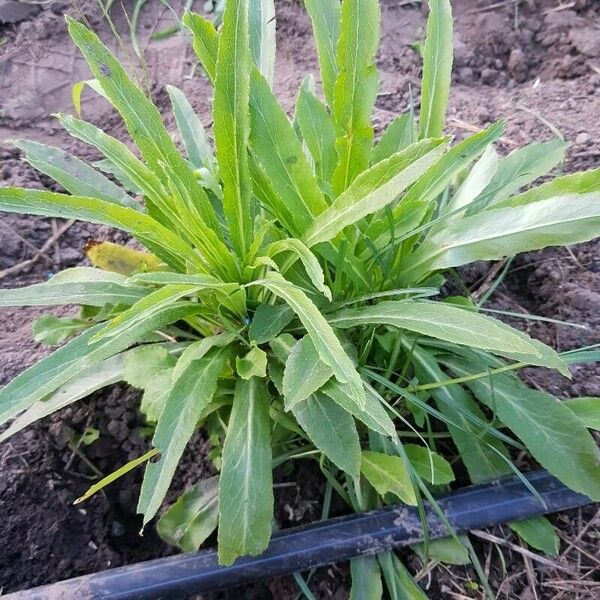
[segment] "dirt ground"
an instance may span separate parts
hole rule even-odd
[[[79,507],[71,504],[89,485],[94,468],[105,475],[148,448],[137,409],[138,393],[117,385],[29,428],[0,447],[0,594],[172,553],[150,528],[139,538],[140,519],[134,513],[142,471],[135,471]],[[449,112],[449,129],[459,138],[502,117],[508,126],[500,145],[505,153],[530,141],[550,139],[558,129],[571,144],[564,171],[570,172],[600,166],[600,2],[596,0],[453,0],[456,32],[455,80]],[[65,134],[49,114],[72,111],[71,86],[90,74],[67,37],[62,13],[84,16],[111,46],[115,42],[94,0],[73,3],[57,1],[30,10],[22,21],[0,25],[0,184],[59,189],[47,178],[31,169],[5,140],[20,137],[57,145],[93,161],[100,157]],[[493,297],[489,306],[517,312],[528,312],[586,325],[587,330],[538,323],[527,327],[528,332],[562,351],[600,342],[600,241],[566,249],[524,254],[513,262],[508,277]],[[592,507],[551,517],[561,536],[561,555],[554,560],[523,556],[517,539],[506,529],[491,532],[511,541],[513,546],[494,544],[472,537],[497,598],[587,600],[600,597],[600,509]],[[11,287],[43,280],[57,270],[84,263],[82,250],[88,238],[125,240],[119,233],[77,222],[68,228],[59,220],[2,215],[0,222],[0,287]],[[382,45],[378,58],[382,85],[376,108],[378,130],[407,106],[410,94],[419,95],[420,58],[412,45],[424,36],[425,8],[419,1],[383,0]],[[145,50],[146,69],[139,70],[172,127],[164,84],[181,86],[206,122],[210,123],[210,87],[197,69],[188,41],[181,35],[147,43],[152,33],[172,23],[173,16],[156,0],[151,0],[143,11],[138,36]],[[279,54],[275,89],[287,108],[291,107],[303,75],[318,72],[309,21],[299,1],[277,0]],[[48,351],[31,341],[31,323],[42,311],[35,309],[1,309],[0,314],[0,385],[5,383]],[[299,464],[292,473],[280,473],[277,481],[289,484],[276,489],[278,527],[284,527],[319,519],[322,481],[310,464]],[[406,554],[407,563],[431,598],[482,598],[472,568],[423,565],[415,556]],[[541,369],[527,370],[528,381],[563,398],[575,395],[600,396],[600,366],[575,366],[572,381]],[[199,433],[189,446],[173,486],[171,498],[212,471],[206,457],[210,446]],[[316,598],[348,598],[348,568],[345,564],[317,570],[309,584]],[[301,597],[291,576],[217,595],[213,598],[276,598],[284,600]],[[86,90],[82,115],[124,141],[124,127],[105,102]],[[80,453],[74,452],[70,440],[88,426],[100,430],[100,438]],[[472,291],[484,284],[491,265],[477,264],[463,273]],[[127,22],[119,1],[111,14],[126,43]],[[515,319],[513,324],[523,328],[525,321]],[[131,1],[124,8],[131,14]]]

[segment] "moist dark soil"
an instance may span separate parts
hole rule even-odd
[[[141,519],[134,512],[143,471],[134,471],[82,505],[72,505],[99,473],[107,474],[148,449],[137,391],[119,384],[35,424],[0,446],[0,510],[5,517],[0,533],[0,594],[173,553],[149,526],[140,538]],[[532,141],[552,138],[557,128],[571,144],[564,170],[570,172],[600,166],[600,3],[594,0],[524,0],[517,2],[454,0],[456,54],[448,126],[458,139],[502,117],[508,125],[499,147],[505,153]],[[72,3],[58,1],[24,12],[24,18],[0,20],[0,184],[56,190],[60,187],[22,162],[18,151],[2,140],[23,137],[62,147],[92,161],[100,156],[66,135],[49,114],[72,111],[71,84],[89,77],[88,69],[67,38],[62,13],[84,17],[114,48],[115,42],[94,0]],[[531,313],[584,325],[584,329],[512,318],[509,322],[562,351],[600,342],[600,241],[564,249],[553,249],[525,254],[512,261],[507,277],[491,298],[488,306],[517,313]],[[542,599],[598,599],[600,511],[592,507],[551,517],[562,539],[561,554],[555,562],[572,573],[524,557],[510,548],[473,539],[497,598]],[[0,220],[0,287],[13,287],[41,281],[62,268],[86,263],[82,250],[89,238],[128,242],[123,234],[78,222],[67,228],[62,220],[3,215]],[[378,132],[419,93],[420,59],[413,45],[424,38],[425,2],[382,0],[382,45],[377,59],[382,83],[375,114]],[[143,10],[138,36],[145,51],[145,67],[135,69],[172,126],[164,84],[177,84],[186,92],[205,121],[210,122],[210,87],[197,69],[188,42],[181,35],[148,44],[151,34],[171,24],[171,14],[156,1]],[[287,109],[291,108],[301,79],[307,72],[318,73],[309,21],[299,1],[277,0],[278,52],[276,90]],[[319,519],[324,482],[311,463],[298,463],[291,472],[277,473],[276,520],[280,529]],[[0,312],[0,385],[50,351],[31,340],[31,323],[46,310],[3,308]],[[483,597],[472,568],[424,565],[413,554],[401,554],[431,598]],[[524,375],[529,384],[564,398],[577,395],[600,396],[600,368],[596,364],[574,366],[571,381],[545,369],[528,369]],[[207,454],[211,447],[199,431],[188,447],[166,502],[214,471]],[[349,597],[348,566],[344,564],[317,570],[309,582],[316,599]],[[285,577],[210,597],[292,600],[300,595],[292,577]],[[127,142],[123,125],[103,100],[85,91],[82,115]],[[462,277],[473,292],[484,292],[494,265],[480,263],[463,270]],[[88,446],[76,446],[76,440],[88,427],[99,430],[99,439]],[[117,2],[112,14],[119,32],[127,32],[127,20]],[[507,529],[497,528],[499,537],[519,543]],[[71,309],[56,309],[55,314],[68,314]],[[503,551],[506,571],[497,556]]]

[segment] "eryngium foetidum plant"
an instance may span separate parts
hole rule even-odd
[[[122,380],[144,389],[141,410],[155,428],[138,506],[146,524],[158,513],[186,445],[197,427],[207,427],[219,476],[200,482],[163,515],[158,527],[164,537],[187,550],[197,548],[217,527],[221,563],[264,550],[271,535],[273,514],[272,467],[300,456],[316,457],[332,488],[357,509],[392,501],[416,504],[455,479],[449,462],[457,458],[471,481],[478,482],[517,472],[510,458],[523,449],[570,487],[600,501],[600,454],[575,404],[562,404],[549,394],[527,388],[516,374],[525,365],[549,367],[569,377],[568,363],[577,361],[484,314],[469,298],[441,298],[445,272],[474,261],[500,259],[520,252],[587,241],[600,233],[600,172],[567,175],[522,192],[561,161],[567,145],[561,140],[532,144],[500,159],[493,146],[504,130],[500,122],[457,143],[443,133],[452,62],[452,20],[448,0],[430,1],[419,117],[412,110],[394,119],[376,143],[371,118],[379,87],[375,60],[379,39],[380,8],[375,0],[306,0],[319,55],[323,99],[309,76],[301,86],[291,120],[272,91],[275,56],[273,0],[228,0],[221,29],[191,11],[184,18],[205,73],[214,87],[212,141],[181,90],[168,88],[185,154],[177,148],[158,111],[93,32],[69,18],[69,30],[96,78],[91,84],[120,112],[138,153],[88,122],[65,114],[57,117],[67,131],[105,155],[97,169],[55,148],[17,140],[30,163],[62,185],[70,194],[6,187],[0,189],[1,211],[84,220],[121,229],[137,240],[146,251],[101,242],[87,249],[93,266],[67,269],[41,284],[0,292],[1,306],[81,304],[78,335],[0,390],[0,422],[11,423],[2,438],[106,385]],[[442,457],[432,445],[436,436],[451,438]]]

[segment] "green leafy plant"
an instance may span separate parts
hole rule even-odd
[[[371,0],[306,0],[319,55],[323,101],[309,76],[301,86],[291,120],[272,93],[275,48],[273,0],[227,0],[221,30],[201,16],[188,11],[182,20],[193,36],[194,49],[214,89],[212,141],[182,91],[168,88],[185,154],[179,152],[158,111],[93,32],[69,18],[69,30],[96,78],[91,87],[102,93],[120,113],[140,154],[86,121],[58,114],[64,128],[105,155],[97,169],[56,148],[18,141],[28,161],[62,185],[70,194],[0,187],[1,211],[86,220],[127,231],[145,251],[100,242],[87,249],[93,266],[68,269],[41,284],[0,292],[0,306],[81,304],[81,318],[37,325],[37,336],[52,341],[71,340],[0,389],[0,422],[12,421],[0,439],[100,388],[122,379],[144,390],[141,409],[154,429],[151,452],[109,476],[110,480],[148,460],[138,506],[145,525],[158,514],[185,446],[197,427],[204,427],[214,445],[211,457],[220,474],[197,483],[157,521],[161,536],[185,550],[197,549],[218,526],[219,561],[228,565],[241,555],[261,553],[269,543],[273,516],[272,468],[299,457],[315,457],[327,481],[327,494],[335,491],[357,511],[396,501],[418,506],[455,480],[452,464],[463,466],[470,481],[479,482],[518,472],[511,459],[523,450],[572,488],[600,500],[600,453],[587,428],[597,426],[597,398],[561,403],[549,394],[525,387],[517,371],[528,364],[555,369],[569,377],[568,364],[590,359],[590,353],[563,355],[488,315],[469,298],[444,297],[445,274],[473,261],[500,259],[524,251],[588,241],[600,233],[600,170],[568,175],[522,191],[562,161],[567,145],[561,141],[532,144],[500,158],[493,148],[504,130],[501,122],[456,143],[443,133],[452,62],[452,20],[449,0],[430,0],[419,118],[410,111],[392,121],[376,143],[372,118],[378,87],[379,4]],[[398,558],[391,552],[352,561],[353,598],[367,587],[376,598],[385,585],[394,597],[424,597]],[[548,523],[541,518],[513,526],[527,542],[552,552],[556,541]],[[416,548],[423,555],[464,562],[473,556],[457,537]],[[438,453],[436,439],[452,440],[454,449]]]

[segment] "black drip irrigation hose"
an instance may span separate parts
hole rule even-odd
[[[370,555],[422,541],[423,531],[417,508],[402,505],[387,507],[365,513],[350,515],[276,533],[265,553],[255,558],[244,557],[228,567],[218,566],[216,550],[211,550],[159,559],[97,573],[5,596],[6,600],[65,600],[69,599],[156,600],[184,598],[197,593],[236,586],[271,577],[295,572],[364,555]],[[544,504],[517,478],[509,478],[465,488],[438,499],[438,503],[456,533],[583,506],[592,503],[589,498],[571,490],[545,471],[535,471],[524,476],[538,493]],[[427,506],[429,537],[433,539],[448,535],[447,529],[433,509]]]

